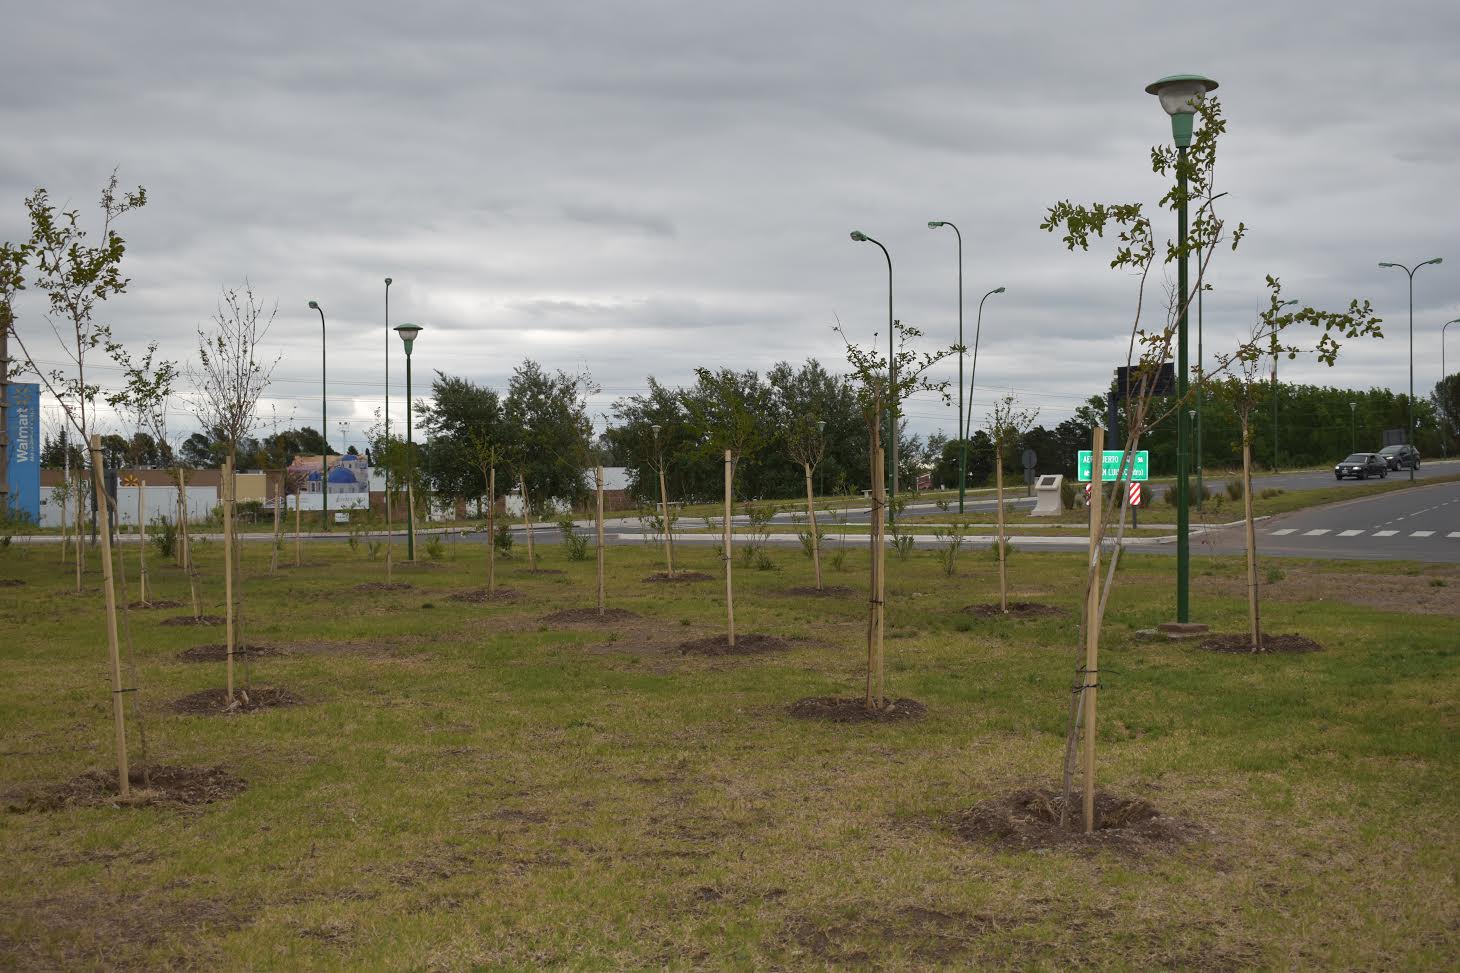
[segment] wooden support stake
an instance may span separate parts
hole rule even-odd
[[[177,467],[176,472],[178,487],[178,530],[179,534],[178,551],[178,566],[186,571],[190,566],[189,554],[188,517],[184,473],[182,467]]]
[[[85,555],[85,538],[83,500],[82,496],[84,491],[82,482],[78,479],[76,484],[75,513],[75,551],[76,555],[75,572],[75,580],[76,592],[79,596],[82,592]]]
[[[301,527],[302,493],[297,488],[294,495],[295,501],[295,532],[294,557],[296,569],[302,565],[301,546],[302,531]]]
[[[606,593],[605,588],[605,540],[604,517],[604,469],[599,465],[595,470],[596,488],[597,597],[598,614],[601,618],[605,612]]]
[[[234,481],[233,472],[233,462],[231,457],[224,460],[223,475],[223,527],[225,586],[226,651],[226,704],[231,707],[234,699],[234,652],[235,648],[233,583],[234,579],[233,534]]]
[[[667,490],[665,472],[661,452],[658,472],[661,490],[662,527],[664,532],[664,549],[667,577],[673,579],[674,571],[672,555],[672,530],[667,501]]]
[[[495,466],[489,468],[488,483],[488,494],[489,498],[488,515],[488,537],[487,588],[489,596],[495,592],[495,509],[496,503],[495,480]]]
[[[725,573],[727,620],[727,645],[735,646],[735,633],[732,568],[733,560],[732,494],[733,488],[734,462],[732,450],[726,449],[724,459],[724,511],[722,544]]]
[[[148,579],[146,559],[145,489],[142,478],[139,477],[137,510],[138,514],[139,560],[139,601],[148,602]]]
[[[277,568],[279,547],[281,540],[281,515],[280,506],[282,498],[280,492],[282,485],[284,472],[280,470],[280,480],[275,491],[273,510],[273,531],[271,548],[270,575],[276,574]]]
[[[1005,520],[1002,456],[1002,444],[996,444],[995,453],[996,487],[996,504],[997,534],[1000,598],[1000,608],[1002,613],[1007,613],[1006,549],[1007,543]]]
[[[101,519],[100,532],[104,596],[107,616],[107,628],[115,738],[115,745],[120,795],[124,800],[130,796],[130,790],[123,699],[124,688],[122,684],[116,594],[114,583],[110,530],[107,521],[109,508],[103,499],[98,505],[98,515]],[[97,498],[105,498],[105,491],[102,474],[101,436],[92,434],[89,446],[93,485]]]
[[[1089,573],[1090,579],[1086,608],[1086,654],[1083,687],[1084,702],[1085,762],[1083,805],[1085,834],[1093,833],[1095,812],[1096,709],[1099,680],[1098,658],[1099,636],[1099,565],[1101,552],[1102,500],[1102,458],[1104,449],[1104,429],[1096,425],[1092,431],[1091,498],[1089,532]]]
[[[1243,438],[1243,488],[1249,615],[1251,646],[1253,652],[1261,652],[1261,633],[1258,588],[1255,531],[1252,490],[1251,465],[1251,449],[1249,432],[1244,421]]]
[[[819,591],[823,590],[823,582],[819,552],[820,544],[820,537],[818,532],[814,502],[813,483],[813,472],[810,464],[806,462],[804,466],[807,495],[808,519],[812,544],[812,555],[814,567],[816,588]]]
[[[530,505],[524,476],[519,475],[519,482],[523,504],[523,519],[527,534],[527,542],[529,569],[530,572],[535,572],[535,563],[534,542],[530,510]]]

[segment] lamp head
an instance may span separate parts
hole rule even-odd
[[[311,299],[308,303],[308,308],[318,310],[319,308],[317,302]]]
[[[866,242],[868,238],[861,230],[855,230],[851,232],[850,236],[853,241],[860,242]]]
[[[1004,293],[1006,289],[1004,286],[1000,286],[992,291],[992,293],[999,294]]]
[[[652,424],[651,429],[654,437],[657,439],[661,431],[662,427],[660,424]]]
[[[393,328],[403,340],[407,354],[409,355],[412,349],[413,343],[416,338],[423,329],[418,325],[409,323],[405,323]]]
[[[1198,75],[1185,74],[1169,76],[1158,80],[1145,87],[1146,92],[1157,96],[1163,109],[1172,119],[1173,138],[1179,148],[1189,147],[1192,139],[1193,116],[1207,93],[1219,87],[1217,81]]]
[[[930,229],[934,228],[938,228],[945,225],[945,221],[929,221],[927,225]]]
[[[1399,265],[1395,263],[1391,262],[1379,262],[1378,266],[1382,268],[1389,268],[1398,267]]]
[[[1437,257],[1426,261],[1419,266],[1430,265],[1437,265],[1441,264],[1443,258]]]
[[[392,278],[386,277],[383,282],[389,287],[393,282]]]
[[[817,425],[818,433],[823,435],[827,424],[825,420],[819,420],[816,425]]]

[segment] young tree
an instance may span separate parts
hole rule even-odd
[[[240,445],[251,435],[258,422],[257,405],[281,356],[271,362],[260,357],[260,349],[277,312],[277,303],[270,309],[256,298],[249,282],[245,280],[242,289],[224,288],[209,331],[198,328],[197,363],[188,367],[188,375],[195,389],[190,404],[204,428],[210,430],[225,454],[237,462]]]
[[[119,349],[114,356],[125,373],[125,386],[121,391],[108,397],[108,402],[120,412],[131,417],[135,430],[133,444],[144,437],[151,442],[165,446],[167,442],[167,407],[177,373],[176,363],[157,359],[157,342],[150,343],[140,362],[134,363],[125,351]],[[144,481],[139,477],[137,511],[137,523],[139,546],[139,600],[148,602],[148,576],[146,560],[146,489]],[[145,459],[134,455],[133,461],[140,464],[154,457],[149,456]],[[161,453],[171,451],[159,449],[157,459],[162,459]]]
[[[496,492],[495,479],[496,467],[502,461],[501,448],[490,439],[487,431],[469,430],[467,436],[473,459],[486,486],[487,536],[487,595],[495,594],[496,526]]]
[[[422,471],[438,494],[476,502],[479,508],[488,486],[474,446],[473,437],[484,437],[493,443],[501,439],[498,427],[502,420],[502,407],[496,392],[463,378],[448,376],[438,371],[432,386],[432,400],[417,407],[421,429],[428,441],[422,451]]]
[[[804,469],[808,526],[817,592],[824,590],[820,558],[821,536],[817,523],[814,496],[814,473],[825,455],[824,422],[813,415],[804,415],[792,423],[784,433],[789,453]]]
[[[885,659],[884,652],[886,605],[886,505],[885,463],[881,432],[890,403],[900,403],[916,392],[929,391],[940,394],[947,403],[947,382],[932,383],[926,377],[928,370],[946,357],[959,353],[961,347],[955,346],[936,353],[917,353],[907,346],[911,340],[921,337],[920,331],[894,320],[896,351],[891,362],[879,353],[875,334],[871,346],[864,348],[852,344],[839,322],[834,328],[845,342],[848,361],[852,368],[852,386],[861,409],[868,437],[872,487],[871,552],[868,629],[868,671],[864,704],[869,711],[878,712],[885,708]]]
[[[986,428],[993,445],[996,484],[997,550],[999,568],[1000,612],[1008,613],[1006,562],[1008,539],[1006,535],[1003,472],[1006,459],[1006,450],[1019,442],[1032,425],[1039,409],[1019,409],[1013,395],[1007,395],[995,402],[993,410],[987,417]]]

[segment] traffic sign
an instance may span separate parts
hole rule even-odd
[[[1148,450],[1135,450],[1124,477],[1119,476],[1123,450],[1104,450],[1102,460],[1102,480],[1114,480],[1118,479],[1144,481],[1148,479]],[[1092,452],[1088,450],[1080,450],[1077,454],[1077,480],[1081,482],[1091,481]]]
[[[1033,469],[1037,464],[1037,456],[1035,452],[1032,448],[1024,448],[1022,455],[1022,464],[1025,469]]]

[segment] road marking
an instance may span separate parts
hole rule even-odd
[[[1381,530],[1375,532],[1374,537],[1387,537],[1395,535],[1400,532],[1393,530]]]
[[[1434,531],[1426,530],[1419,531],[1413,531],[1410,536],[1417,538],[1421,538],[1433,536]]]
[[[1340,537],[1349,537],[1361,535],[1365,531],[1354,529],[1344,530],[1337,535]]]
[[[1314,529],[1304,532],[1304,536],[1321,536],[1330,533],[1330,529]]]
[[[1295,528],[1288,528],[1284,529],[1275,530],[1271,532],[1272,536],[1282,536],[1295,533],[1297,529]]]
[[[1450,538],[1460,538],[1460,531],[1453,531],[1446,535]]]

